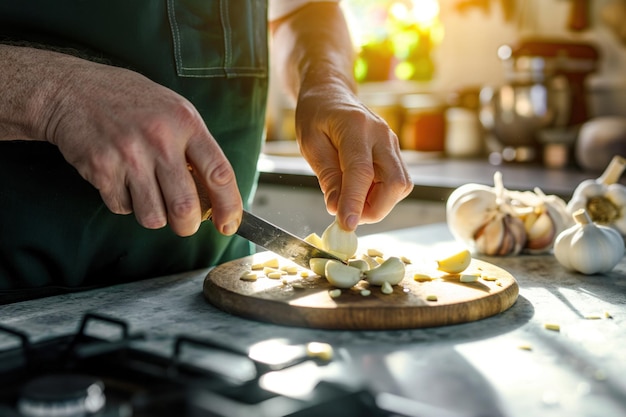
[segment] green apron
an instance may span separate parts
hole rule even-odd
[[[24,0],[0,2],[0,41],[41,43],[49,47],[70,47],[87,56],[137,71],[185,96],[195,105],[235,169],[244,204],[249,205],[257,179],[256,165],[262,141],[267,90],[267,1],[262,0]],[[98,192],[66,162],[56,147],[46,142],[10,141],[0,143],[0,303],[21,299],[164,275],[206,267],[249,254],[253,247],[241,238],[221,236],[210,222],[204,222],[196,235],[184,238],[176,236],[169,228],[150,230],[141,227],[132,215],[113,215],[102,202]]]

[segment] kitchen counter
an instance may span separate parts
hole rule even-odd
[[[614,417],[626,415],[626,262],[625,258],[610,274],[594,276],[578,275],[564,271],[551,255],[523,255],[509,258],[480,258],[506,269],[519,281],[520,293],[517,302],[508,311],[479,321],[443,327],[387,331],[334,331],[288,327],[247,320],[224,313],[206,302],[202,294],[202,285],[208,269],[82,292],[0,306],[0,324],[23,330],[35,341],[75,331],[83,314],[92,311],[127,320],[132,332],[146,332],[148,341],[140,342],[148,349],[171,351],[174,335],[184,334],[233,340],[245,346],[280,337],[295,343],[318,341],[331,343],[341,361],[349,363],[352,370],[342,378],[363,380],[373,391],[393,394],[393,405],[413,416],[570,416],[591,416]],[[400,247],[426,257],[436,249],[454,243],[446,225],[440,223],[361,237],[359,242],[365,246]],[[0,335],[0,348],[14,344],[16,340]],[[543,325],[548,322],[560,324],[560,331],[547,330]]]

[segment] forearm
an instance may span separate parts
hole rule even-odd
[[[63,71],[69,70],[75,61],[82,60],[67,55],[49,51],[27,47],[0,44],[0,90],[2,94],[0,98],[0,140],[48,140],[47,125],[54,108],[63,95],[63,89],[69,74]]]
[[[301,90],[310,86],[338,88],[354,92],[356,87],[353,75],[354,51],[349,32],[341,9],[337,3],[332,2],[326,3],[310,3],[283,19],[270,23],[273,35],[273,62],[280,70],[289,91],[296,98]]]

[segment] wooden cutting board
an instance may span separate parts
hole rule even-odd
[[[481,278],[472,283],[462,283],[457,276],[424,269],[424,265],[407,265],[405,279],[398,285],[393,287],[393,293],[388,295],[382,293],[380,287],[370,286],[364,281],[350,289],[344,289],[339,297],[333,299],[328,292],[334,288],[325,279],[310,272],[310,276],[305,278],[299,275],[283,275],[283,279],[269,279],[261,273],[255,282],[240,280],[241,275],[254,265],[278,257],[280,266],[295,265],[271,252],[262,252],[257,254],[219,265],[209,272],[204,281],[203,294],[209,302],[226,312],[250,319],[277,324],[311,328],[375,330],[433,327],[474,321],[500,313],[513,305],[518,297],[519,288],[513,276],[506,271],[489,263],[474,259],[465,272],[480,272],[483,276],[498,279],[494,281]],[[412,279],[416,272],[426,273],[436,278],[428,282],[419,282]],[[372,292],[369,296],[363,296],[360,290],[367,288]],[[427,295],[437,295],[437,301],[427,301]]]

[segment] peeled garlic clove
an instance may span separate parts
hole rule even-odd
[[[396,285],[403,280],[405,273],[405,265],[399,257],[390,257],[377,267],[364,272],[365,279],[371,284],[381,286],[385,281],[392,285]]]
[[[459,273],[463,271],[470,265],[472,258],[470,251],[466,249],[462,250],[444,258],[440,259],[436,261],[437,265],[437,269],[450,274],[455,274]]]
[[[324,258],[311,258],[309,262],[310,269],[316,274],[321,276],[325,276],[325,271],[326,263],[330,261],[332,259]]]
[[[348,261],[348,265],[355,268],[359,269],[362,272],[369,271],[370,267],[369,263],[363,259],[353,259]]]
[[[358,238],[355,232],[346,231],[341,228],[336,220],[326,228],[321,237],[324,249],[336,255],[342,259],[349,259],[356,253],[358,246]]]
[[[338,288],[349,288],[357,284],[361,279],[361,271],[358,269],[344,264],[338,261],[330,260],[325,264],[325,277],[332,285]]]

